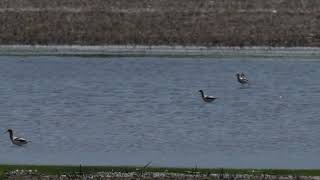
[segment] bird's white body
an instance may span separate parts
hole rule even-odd
[[[26,140],[26,139],[18,137],[13,136],[13,131],[10,129],[8,129],[7,132],[9,132],[10,139],[12,143],[16,145],[21,146],[28,143],[29,141]]]
[[[13,137],[13,139],[11,140],[13,144],[18,145],[20,146],[28,143],[29,142],[25,139],[18,137]]]
[[[200,94],[201,92],[201,96],[203,100],[203,101],[207,102],[211,102],[215,100],[216,98],[217,100],[217,97],[209,96],[204,94],[203,90],[199,90]]]

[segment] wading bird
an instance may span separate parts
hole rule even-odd
[[[238,82],[242,84],[243,85],[244,84],[248,84],[249,82],[247,78],[244,74],[244,73],[239,74],[241,73],[237,73],[236,75]]]
[[[16,145],[21,146],[28,143],[29,142],[31,141],[28,141],[25,139],[18,137],[13,136],[13,130],[11,129],[7,129],[9,130],[5,131],[5,133],[9,133],[10,139],[12,143]]]
[[[200,94],[201,92],[201,96],[203,100],[203,101],[207,102],[211,102],[215,100],[216,98],[217,100],[217,97],[209,96],[204,94],[203,90],[199,90]]]

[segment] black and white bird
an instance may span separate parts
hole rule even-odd
[[[12,129],[8,129],[5,133],[9,133],[10,139],[12,143],[16,145],[21,146],[28,143],[29,142],[31,142],[27,140],[22,138],[13,136],[13,131]]]
[[[216,98],[217,100],[217,97],[209,96],[204,94],[203,90],[199,90],[200,94],[201,92],[201,96],[203,100],[203,101],[207,102],[211,102],[215,100]]]
[[[237,73],[236,76],[239,83],[244,84],[248,84],[249,82],[247,78],[244,74],[245,73]]]

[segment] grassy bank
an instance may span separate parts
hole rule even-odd
[[[261,175],[265,174],[272,175],[281,175],[304,176],[320,176],[320,169],[239,169],[217,168],[211,168],[213,169],[205,168],[189,168],[155,167],[144,167],[122,166],[72,166],[62,165],[58,166],[52,165],[0,165],[0,176],[4,178],[5,173],[17,170],[31,170],[40,174],[51,175],[74,174],[90,174],[100,172],[118,172],[127,173],[134,172],[138,174],[140,173],[153,172],[173,173],[190,174],[221,174],[219,175],[228,174],[238,174]]]
[[[174,1],[168,0],[94,0],[90,1],[80,0],[12,0],[0,2],[0,23],[4,25],[0,26],[0,44],[28,44],[57,45],[66,44],[89,45],[179,45],[186,46],[190,45],[201,46],[310,46],[315,47],[320,45],[320,33],[319,29],[320,11],[320,2],[316,0],[271,0],[267,1],[261,0],[178,0]]]

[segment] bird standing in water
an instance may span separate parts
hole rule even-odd
[[[10,139],[12,143],[16,145],[21,146],[28,143],[29,142],[31,141],[28,141],[25,139],[18,137],[13,136],[13,131],[12,129],[8,129],[5,133],[9,133]]]
[[[211,102],[215,100],[216,98],[217,100],[217,97],[209,96],[204,94],[203,90],[199,90],[200,94],[201,92],[201,96],[203,100],[203,101],[207,102]]]
[[[242,85],[250,83],[249,82],[247,78],[244,74],[244,73],[239,74],[241,73],[237,73],[236,75],[238,82],[242,84]]]

